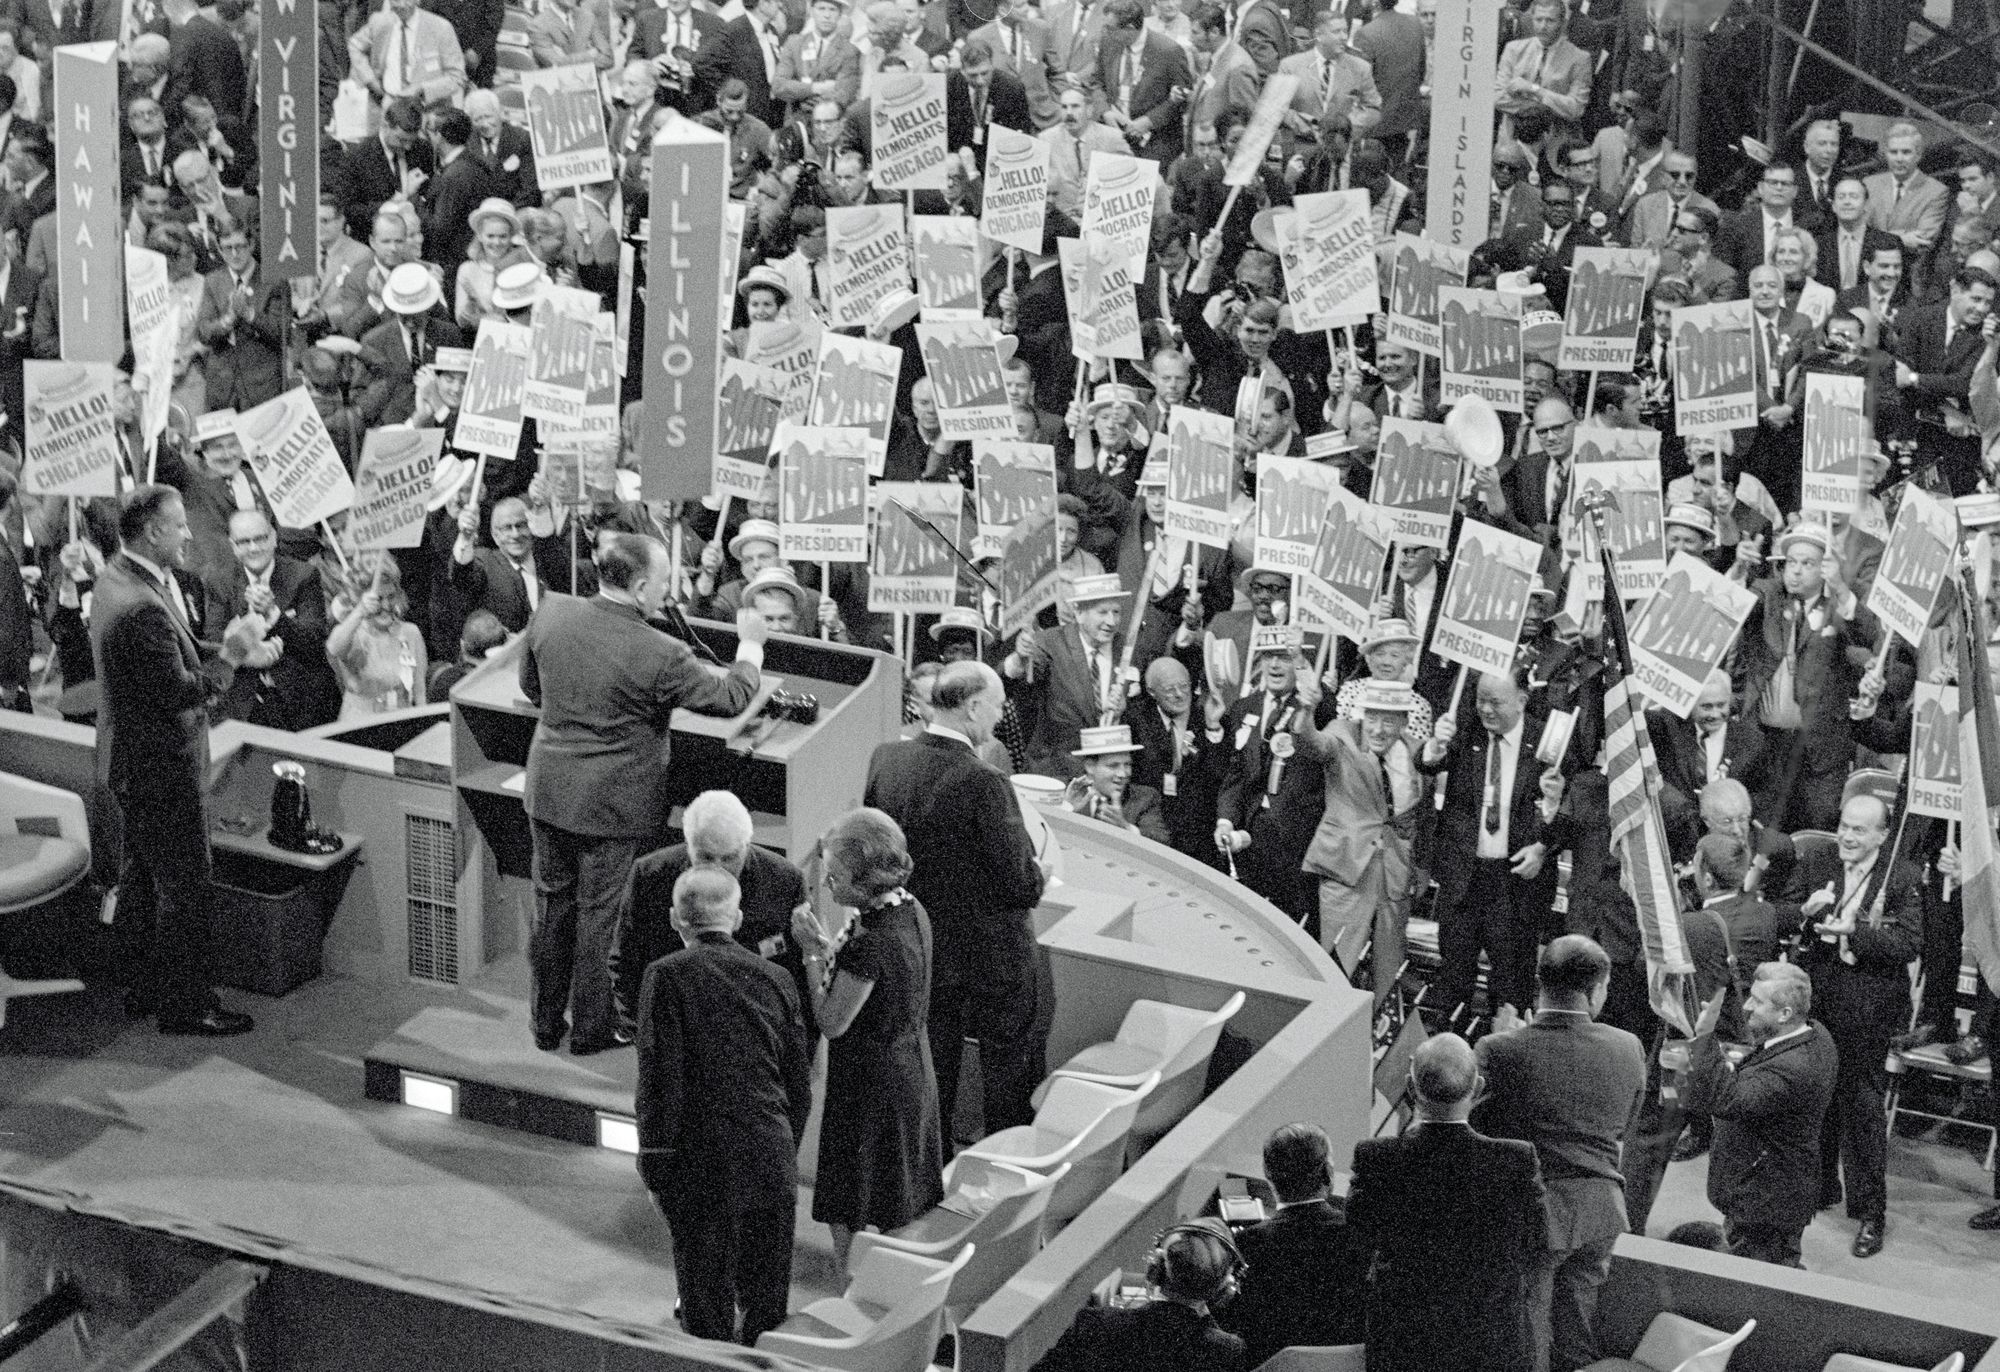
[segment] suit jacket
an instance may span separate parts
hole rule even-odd
[[[610,36],[600,21],[600,10],[595,5],[579,3],[565,11],[553,5],[544,6],[529,18],[527,26],[529,49],[536,66],[544,68],[582,64],[594,65],[601,70],[610,67]]]
[[[1321,57],[1315,47],[1284,58],[1277,69],[1300,78],[1291,108],[1317,123],[1328,107],[1347,114],[1356,137],[1369,135],[1382,118],[1383,98],[1377,86],[1369,59],[1350,49],[1334,60],[1330,83],[1323,83]]]
[[[1496,1138],[1522,1139],[1534,1145],[1548,1199],[1548,1248],[1563,1253],[1627,1232],[1620,1153],[1648,1079],[1646,1056],[1639,1039],[1627,1031],[1578,1014],[1543,1012],[1520,1030],[1487,1035],[1476,1047],[1488,1090],[1473,1113],[1478,1128]]]
[[[1172,731],[1151,698],[1143,695],[1129,703],[1125,718],[1141,751],[1133,759],[1132,785],[1157,793],[1170,844],[1179,851],[1204,861],[1211,850],[1216,807],[1213,787],[1205,784],[1210,768],[1210,746],[1198,711],[1193,711],[1183,730],[1181,754],[1176,759]]]
[[[871,756],[863,802],[890,815],[902,829],[914,868],[907,885],[932,919],[933,956],[940,967],[976,967],[986,947],[984,927],[1021,923],[1040,901],[1044,882],[1011,785],[961,741],[927,732],[915,739],[880,744]]]
[[[218,114],[242,119],[248,106],[249,88],[242,54],[234,37],[220,25],[198,14],[169,33],[170,51],[166,109],[177,118],[183,98],[192,93],[208,97]],[[117,0],[105,0],[116,8]]]
[[[1521,179],[1505,196],[1503,205],[1501,193],[1496,190],[1490,237],[1518,239],[1537,236],[1545,222],[1539,188]]]
[[[1036,705],[1028,745],[1029,770],[1067,780],[1081,774],[1080,765],[1069,753],[1079,745],[1081,728],[1097,726],[1101,715],[1098,686],[1074,622],[1054,632],[1038,632],[1031,660],[1035,680],[1019,690]],[[1109,651],[1116,657],[1116,642]]]
[[[269,668],[261,669],[239,668],[221,709],[225,717],[297,732],[331,722],[339,713],[341,690],[325,654],[329,627],[325,594],[317,569],[312,564],[280,554],[275,558],[270,574],[270,587],[277,614],[265,638],[282,642],[282,654]],[[248,577],[239,571],[230,597],[223,609],[222,624],[248,612]]]
[[[721,65],[724,21],[696,7],[689,10],[691,41],[686,45],[694,75],[687,88],[662,84],[659,99],[691,118],[714,107],[713,95]],[[662,7],[646,6],[634,18],[633,55],[650,59],[660,57],[664,51],[670,11]]]
[[[730,1214],[791,1202],[797,1187],[796,1153],[810,1111],[810,1052],[796,987],[788,975],[717,931],[648,967],[642,987],[636,1043],[638,1060],[635,1109],[639,1139],[639,1170],[650,1191],[683,1205],[693,1195]]]
[[[1395,809],[1382,781],[1382,764],[1365,744],[1360,720],[1337,720],[1322,729],[1301,727],[1295,736],[1299,750],[1319,763],[1324,777],[1325,806],[1304,859],[1304,870],[1348,888],[1360,888],[1368,871],[1380,861],[1384,890],[1397,897],[1409,886],[1415,819],[1430,795],[1428,779],[1417,772],[1418,751],[1405,739],[1400,743],[1415,788],[1403,808]]]
[[[634,862],[618,903],[615,938],[609,961],[620,1018],[635,1023],[640,1012],[643,981],[649,967],[685,946],[670,920],[673,885],[692,865],[687,844],[680,843],[648,853]],[[802,873],[783,857],[754,845],[747,850],[743,869],[738,878],[743,919],[734,936],[739,946],[802,975],[803,963],[789,936],[791,912],[807,898]]]
[[[1237,1242],[1247,1266],[1237,1298],[1222,1308],[1221,1321],[1244,1340],[1249,1364],[1257,1367],[1282,1348],[1293,1346],[1319,1347],[1357,1344],[1364,1340],[1367,1263],[1347,1226],[1343,1199],[1324,1199],[1285,1206],[1270,1218],[1238,1233]]]
[[[1689,281],[1696,303],[1706,304],[1744,298],[1743,284],[1736,269],[1716,256],[1713,251],[1699,266],[1690,268],[1688,261],[1671,248],[1661,251],[1661,277],[1672,275]]]
[[[1896,237],[1864,221],[1856,269],[1857,273],[1854,287],[1843,286],[1840,277],[1839,244],[1839,224],[1831,219],[1819,228],[1815,234],[1818,250],[1814,279],[1838,292],[1858,288],[1865,290],[1866,280],[1861,270],[1876,247],[1901,246]]]
[[[491,610],[510,633],[519,632],[527,626],[532,616],[523,580],[528,573],[536,576],[541,601],[555,594],[543,574],[537,558],[531,552],[525,571],[517,573],[510,561],[495,548],[475,548],[472,561],[461,564],[447,558],[446,580],[455,597],[460,621],[480,608]]]
[[[114,0],[80,0],[63,5],[63,20],[58,28],[49,0],[22,0],[14,8],[13,16],[33,39],[36,50],[46,55],[57,45],[80,44],[118,36],[116,28],[122,9]],[[44,95],[44,111],[54,108],[51,92]],[[46,75],[49,59],[45,56],[43,60]]]
[[[1652,190],[1640,196],[1626,216],[1621,227],[1621,239],[1629,247],[1659,251],[1664,248],[1679,210],[1666,190]],[[1716,203],[1696,191],[1686,198],[1686,205],[1702,207],[1719,214]]]
[[[1053,38],[1047,23],[1038,17],[1023,16],[1017,27],[992,22],[974,30],[968,37],[986,41],[993,51],[995,68],[1016,76],[1021,82],[1035,129],[1047,129],[1060,122],[1060,107],[1057,92],[1064,72],[1056,60]]]
[[[1402,9],[1380,10],[1354,36],[1352,48],[1370,62],[1382,101],[1382,113],[1373,135],[1388,143],[1415,130],[1425,111],[1420,89],[1425,75],[1428,41],[1422,22]]]
[[[1913,171],[1898,199],[1894,177],[1887,170],[1863,178],[1868,194],[1869,221],[1874,227],[1898,236],[1913,253],[1906,261],[1906,278],[1911,263],[1920,258],[1938,243],[1952,195],[1941,182],[1919,170]]]
[[[0,218],[0,232],[12,234],[18,246],[25,249],[36,224],[46,217],[53,215],[56,208],[56,174],[52,171],[43,176],[32,195],[24,198],[17,191],[6,198],[4,216]]]
[[[1899,320],[1899,345],[1895,354],[1918,374],[1914,385],[1909,388],[1914,405],[1933,410],[1946,401],[1956,402],[1961,410],[1966,406],[1971,374],[1981,352],[1980,329],[1958,326],[1948,348],[1945,343],[1947,305],[1935,305],[1907,311]]]
[[[1540,279],[1553,309],[1560,313],[1565,309],[1568,285],[1576,251],[1579,247],[1597,247],[1602,245],[1602,239],[1579,220],[1566,231],[1555,248],[1546,252],[1540,263]],[[1514,241],[1532,257],[1545,246],[1546,222],[1519,235]]]
[[[728,21],[723,27],[720,46],[716,54],[720,69],[717,84],[731,76],[743,80],[749,93],[745,112],[768,125],[773,119],[772,78],[776,71],[775,62],[771,73],[766,71],[762,46],[747,12]]]
[[[952,70],[946,77],[947,146],[954,151],[966,147],[986,148],[984,126],[997,124],[1024,134],[1033,134],[1036,129],[1022,81],[996,66],[991,75],[982,119],[975,123],[969,86],[960,72]]]
[[[1496,73],[1496,107],[1508,114],[1517,114],[1533,108],[1546,109],[1559,126],[1576,124],[1590,104],[1592,80],[1595,69],[1592,57],[1564,36],[1545,48],[1538,36],[1529,36],[1507,43],[1502,50]],[[1506,95],[1507,82],[1516,76],[1530,79],[1542,89],[1528,95]]]
[[[13,530],[0,530],[0,707],[11,708],[18,703],[25,703],[21,696],[29,689],[34,641],[34,618],[21,577],[21,565],[14,551],[18,535]]]
[[[1811,772],[1846,769],[1852,751],[1852,729],[1846,705],[1858,688],[1859,670],[1849,659],[1848,646],[1872,648],[1877,630],[1875,617],[1858,603],[1854,620],[1841,620],[1829,605],[1821,632],[1812,633],[1799,618],[1797,602],[1785,593],[1781,579],[1769,577],[1751,588],[1759,597],[1739,637],[1741,697],[1753,711],[1790,644],[1795,623],[1798,629],[1798,655],[1794,683],[1803,724],[1804,761]]]
[[[1754,206],[1732,215],[1725,215],[1717,231],[1711,250],[1713,256],[1731,266],[1744,283],[1754,268],[1765,264],[1764,214],[1760,206]],[[1795,216],[1791,223],[1802,228]]]
[[[433,13],[420,9],[411,16],[410,37],[414,55],[403,55],[412,91],[421,91],[426,99],[461,95],[468,86],[463,51],[450,22]],[[383,80],[400,41],[395,35],[398,20],[387,8],[375,12],[348,40],[350,74],[364,85]]]
[[[1798,962],[1814,979],[1813,1013],[1834,1035],[1845,1056],[1852,1049],[1865,1063],[1880,1064],[1890,1036],[1907,1026],[1910,1010],[1909,964],[1922,953],[1924,896],[1919,866],[1903,861],[1883,880],[1887,844],[1871,869],[1854,933],[1830,941],[1809,926],[1832,918],[1849,895],[1843,865],[1833,848],[1819,848],[1801,854],[1783,893],[1774,901],[1780,932],[1801,931],[1804,941]],[[1835,904],[1808,917],[1802,910],[1806,900],[1831,885]]]
[[[467,260],[467,251],[474,237],[468,216],[484,200],[501,192],[484,163],[468,151],[460,154],[419,188],[415,203],[424,224],[424,239],[427,258],[451,269]]]
[[[1237,18],[1233,34],[1234,40],[1253,59],[1261,78],[1267,78],[1278,70],[1282,60],[1293,52],[1290,21],[1284,9],[1274,0],[1256,0]]]
[[[1438,767],[1445,772],[1444,799],[1438,816],[1432,869],[1438,883],[1438,909],[1455,910],[1463,901],[1476,861],[1487,771],[1490,736],[1474,716],[1460,722],[1460,729]],[[1539,812],[1541,774],[1546,768],[1533,756],[1545,721],[1533,702],[1525,713],[1508,811],[1507,852],[1511,854],[1532,843],[1544,843],[1547,850],[1540,874],[1531,881],[1509,875],[1508,882],[1518,910],[1547,910],[1553,898],[1558,854],[1571,843],[1571,818],[1560,809],[1551,820],[1543,821]]]
[[[1676,826],[1676,813],[1685,817],[1679,822],[1697,827],[1699,794],[1709,781],[1706,750],[1694,720],[1679,718],[1664,710],[1650,709],[1645,713],[1663,785],[1662,810],[1671,836]],[[1725,726],[1722,762],[1727,776],[1740,781],[1754,792],[1762,782],[1766,755],[1763,732],[1752,719],[1730,719]]]
[[[321,275],[316,280],[315,300],[333,331],[342,332],[358,306],[365,305],[367,276],[374,263],[373,253],[367,246],[344,234],[325,252]]]
[[[1145,31],[1128,105],[1132,119],[1146,118],[1152,126],[1151,136],[1132,150],[1139,156],[1165,164],[1180,154],[1182,149],[1181,102],[1194,81],[1185,51],[1171,40],[1149,30]],[[1119,91],[1121,66],[1130,49],[1111,50],[1100,47],[1096,72],[1104,95],[1100,109],[1116,103]],[[1260,0],[1258,8],[1272,8],[1267,0]]]
[[[1681,1099],[1686,1110],[1709,1114],[1714,1120],[1707,1186],[1707,1197],[1731,1224],[1763,1224],[1801,1232],[1819,1208],[1822,1121],[1834,1091],[1839,1055],[1825,1027],[1810,1022],[1804,1034],[1756,1049],[1731,1069],[1714,1034],[1695,1040]]]
[[[346,207],[350,233],[356,240],[365,243],[372,237],[373,217],[383,203],[400,195],[402,189],[384,144],[376,136],[354,147],[348,161],[350,200]],[[435,173],[434,155],[428,144],[420,139],[404,157],[408,168],[421,171],[428,176]]]
[[[836,87],[830,97],[846,109],[859,93],[861,70],[859,53],[844,31],[836,30],[835,34],[818,41],[810,59],[805,55],[806,33],[794,33],[786,39],[781,47],[776,73],[771,83],[771,95],[774,101],[790,105],[788,117],[805,117],[816,98],[811,87],[819,81],[832,81]]]
[[[1746,996],[1757,966],[1776,958],[1781,935],[1789,935],[1791,929],[1779,930],[1776,907],[1752,894],[1739,892],[1704,907],[1714,912],[1721,921],[1726,936],[1732,980],[1740,993]]]
[[[755,666],[738,661],[722,676],[711,676],[686,645],[645,625],[637,609],[599,597],[589,600],[549,593],[528,627],[520,669],[521,689],[542,710],[528,753],[524,802],[530,818],[587,837],[650,837],[663,831],[668,813],[669,724],[675,707],[727,718],[747,708],[761,679]]]
[[[207,784],[209,710],[232,683],[234,672],[214,645],[200,643],[168,602],[168,592],[132,559],[122,553],[111,558],[95,582],[90,627],[94,666],[101,693],[96,736],[96,776],[120,801],[199,811]]]
[[[204,282],[195,332],[210,347],[203,364],[210,408],[235,408],[241,412],[275,397],[283,387],[279,353],[284,312],[289,308],[289,283],[264,281],[260,271],[251,279],[255,311],[251,319],[224,330],[220,318],[228,308],[235,281],[227,270],[210,273]]]
[[[1047,57],[1051,65],[1052,80],[1070,79],[1095,102],[1103,98],[1098,65],[1098,50],[1103,14],[1102,5],[1093,5],[1078,19],[1079,0],[1051,0],[1042,9],[1042,19],[1048,30],[1050,46]]]
[[[1545,1247],[1548,1224],[1544,1192],[1534,1148],[1526,1142],[1488,1138],[1465,1125],[1423,1123],[1399,1137],[1361,1140],[1355,1148],[1346,1214],[1353,1241],[1374,1263],[1366,1306],[1369,1372],[1518,1372],[1531,1362],[1523,1309],[1525,1273]]]
[[[367,330],[361,337],[362,347],[373,356],[377,368],[376,377],[356,403],[371,425],[403,422],[413,413],[416,399],[414,376],[418,362],[412,358],[403,332],[401,316],[388,315]],[[465,346],[464,334],[456,323],[433,314],[423,318],[422,325],[430,350],[424,366],[434,359],[436,348]]]
[[[1213,1317],[1168,1301],[1154,1301],[1130,1310],[1087,1305],[1052,1350],[1035,1365],[1035,1372],[1158,1372],[1169,1367],[1176,1372],[1237,1372],[1248,1367],[1243,1341],[1219,1327]]]
[[[1815,336],[1814,326],[1806,316],[1781,304],[1772,320],[1775,325],[1777,342],[1774,359],[1766,360],[1765,317],[1752,310],[1753,370],[1760,409],[1771,404],[1790,404],[1796,409],[1802,399],[1804,375],[1802,364]]]
[[[1204,124],[1213,125],[1224,110],[1231,108],[1249,110],[1254,108],[1264,79],[1254,60],[1235,40],[1226,40],[1211,56],[1208,70],[1197,78],[1186,112],[1189,131]]]

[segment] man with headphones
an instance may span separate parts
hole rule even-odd
[[[1133,1308],[1087,1305],[1055,1347],[1036,1366],[1036,1372],[1153,1372],[1171,1367],[1176,1372],[1237,1372],[1248,1367],[1243,1340],[1217,1326],[1212,1310],[1233,1298],[1246,1265],[1227,1227],[1220,1220],[1204,1218],[1178,1223],[1163,1231],[1148,1254],[1146,1279],[1159,1296]]]

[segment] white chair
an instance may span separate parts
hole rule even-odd
[[[1141,1150],[1167,1133],[1198,1104],[1206,1081],[1208,1064],[1224,1026],[1241,1008],[1246,998],[1240,989],[1214,1012],[1143,999],[1133,1002],[1113,1040],[1087,1047],[1057,1068],[1036,1092],[1036,1105],[1057,1077],[1071,1077],[1127,1089],[1137,1086],[1149,1074],[1158,1073],[1160,1080],[1134,1120],[1131,1137]]]
[[[1632,1357],[1601,1359],[1589,1365],[1583,1372],[1724,1372],[1735,1349],[1755,1330],[1757,1320],[1751,1319],[1732,1335],[1670,1312],[1661,1312],[1653,1318]]]
[[[950,1263],[878,1246],[863,1252],[857,1244],[847,1290],[843,1296],[820,1299],[758,1339],[757,1350],[787,1355],[810,1365],[861,1372],[922,1372],[929,1367],[941,1333],[944,1308],[954,1277],[972,1261],[975,1249],[969,1244]]]
[[[1366,1345],[1360,1344],[1335,1346],[1293,1346],[1279,1350],[1258,1367],[1257,1372],[1366,1372]]]
[[[891,1234],[864,1232],[855,1234],[854,1251],[857,1259],[876,1246],[939,1261],[968,1243],[976,1247],[977,1256],[954,1277],[946,1306],[946,1318],[953,1328],[1003,1286],[1041,1247],[1044,1219],[1055,1188],[1071,1169],[1067,1163],[1046,1174],[963,1154],[953,1160],[945,1175],[946,1202]],[[974,1197],[990,1208],[967,1215],[968,1201]]]
[[[1033,1124],[1004,1129],[964,1149],[961,1155],[1001,1162],[1031,1171],[1052,1172],[1064,1163],[1072,1164],[1068,1175],[1055,1187],[1047,1213],[1047,1223],[1055,1227],[1074,1217],[1112,1185],[1123,1170],[1127,1137],[1142,1102],[1160,1079],[1154,1072],[1128,1091],[1073,1077],[1053,1078]]]
[[[13,775],[0,774],[0,917],[17,915],[45,906],[67,894],[87,876],[90,868],[90,841],[87,816],[82,800],[71,792]],[[81,991],[82,983],[74,979],[16,980],[0,969],[0,1027],[5,1025],[7,1003],[11,998]]]
[[[1926,1370],[1850,1354],[1834,1354],[1825,1365],[1822,1372],[1924,1372]],[[1965,1354],[1954,1351],[1928,1372],[1961,1372],[1965,1365]]]

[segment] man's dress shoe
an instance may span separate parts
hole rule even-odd
[[[1852,1252],[1855,1257],[1865,1259],[1878,1254],[1884,1246],[1884,1221],[1879,1219],[1862,1220],[1852,1247]]]

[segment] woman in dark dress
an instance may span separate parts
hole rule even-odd
[[[812,1215],[831,1228],[836,1262],[845,1271],[853,1233],[867,1226],[890,1232],[921,1215],[943,1199],[938,1101],[926,1027],[931,975],[931,930],[925,910],[902,886],[912,869],[903,834],[892,818],[879,810],[864,808],[849,813],[826,834],[807,871],[809,890],[823,878],[832,901],[859,911],[851,933],[839,949],[808,904],[798,907],[792,929],[804,955],[808,984],[819,1026],[829,1041],[828,1070]]]

